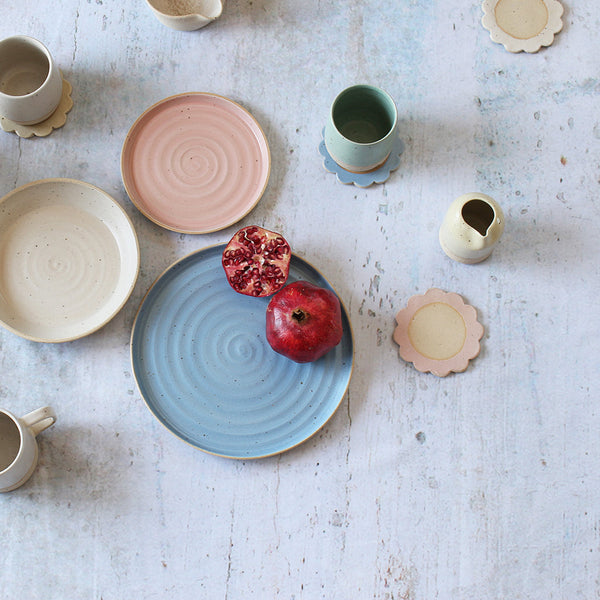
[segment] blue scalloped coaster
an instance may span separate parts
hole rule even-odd
[[[400,164],[400,157],[404,150],[404,144],[401,138],[398,137],[393,146],[390,155],[384,164],[379,168],[373,171],[366,173],[354,173],[346,170],[339,166],[331,157],[327,150],[323,139],[319,146],[319,151],[323,158],[323,166],[328,172],[336,174],[337,180],[343,184],[353,184],[359,187],[365,188],[375,183],[384,183],[390,176],[391,172],[397,169]]]

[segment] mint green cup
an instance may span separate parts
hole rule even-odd
[[[347,171],[359,173],[366,173],[377,169],[387,160],[397,135],[397,110],[394,102],[390,95],[382,89],[368,85],[356,85],[345,89],[336,97],[331,107],[329,117],[325,127],[324,137],[325,145],[329,154],[338,165]]]

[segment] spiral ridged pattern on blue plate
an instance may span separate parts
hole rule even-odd
[[[265,338],[265,316],[269,298],[253,298],[236,293],[228,284],[221,263],[224,245],[204,249],[188,256],[171,266],[153,285],[142,303],[133,328],[131,349],[133,370],[141,393],[151,411],[173,433],[196,447],[215,454],[235,458],[254,458],[280,453],[304,441],[325,424],[341,402],[350,380],[353,358],[352,334],[347,316],[342,306],[344,335],[341,343],[323,358],[313,363],[298,364],[274,352]],[[326,280],[305,261],[293,255],[289,281],[304,279],[331,289]]]

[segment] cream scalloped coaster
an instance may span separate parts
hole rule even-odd
[[[561,18],[564,10],[562,4],[557,0],[484,0],[482,6],[484,14],[482,21],[483,26],[489,31],[492,40],[503,45],[510,52],[516,53],[520,52],[535,53],[543,46],[549,46],[553,43],[555,34],[561,31],[563,24]]]
[[[461,296],[455,293],[449,293],[433,287],[423,295],[417,295],[410,298],[406,308],[398,312],[396,319],[397,324],[393,336],[394,341],[399,345],[399,354],[402,359],[413,364],[416,369],[423,372],[430,372],[440,377],[445,377],[451,372],[462,372],[466,370],[470,361],[480,353],[480,341],[484,332],[483,326],[478,322],[475,308],[466,304]]]
[[[0,125],[4,131],[11,132],[15,132],[19,137],[28,138],[34,136],[43,137],[47,136],[55,129],[62,127],[65,123],[67,119],[67,114],[71,109],[73,105],[73,101],[71,97],[72,87],[70,83],[63,77],[62,97],[57,108],[52,115],[45,120],[39,123],[31,125],[25,125],[17,123],[5,117],[0,117]]]

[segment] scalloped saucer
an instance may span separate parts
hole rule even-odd
[[[72,89],[72,85],[63,77],[63,88],[61,100],[57,108],[52,115],[42,122],[31,125],[24,125],[13,121],[0,115],[0,125],[4,131],[16,133],[19,137],[28,138],[33,136],[42,137],[48,136],[53,130],[62,127],[66,122],[67,118],[67,114],[73,106],[73,101],[71,97]]]
[[[477,321],[477,313],[474,307],[466,304],[461,296],[455,293],[449,293],[433,287],[423,295],[417,295],[410,298],[406,308],[398,312],[396,316],[397,326],[392,337],[399,346],[399,352],[402,359],[413,363],[415,368],[422,372],[430,372],[440,377],[445,377],[451,372],[462,372],[466,370],[470,361],[480,353],[480,340],[484,332],[483,326]]]
[[[514,53],[522,52],[535,53],[543,46],[549,46],[553,43],[555,34],[562,30],[563,24],[561,19],[564,9],[559,0],[483,0],[482,7],[484,14],[482,18],[482,24],[488,30],[493,41],[504,45],[505,49]]]
[[[338,181],[343,184],[353,184],[359,187],[365,188],[375,183],[384,183],[390,176],[391,172],[397,169],[400,164],[400,157],[404,150],[404,143],[399,136],[395,142],[389,157],[382,166],[375,170],[367,173],[356,173],[348,171],[339,166],[331,157],[327,150],[323,138],[319,146],[319,151],[323,158],[323,166],[327,171],[336,175]]]

